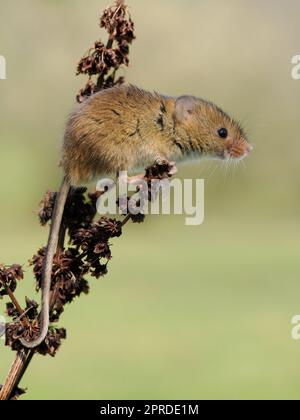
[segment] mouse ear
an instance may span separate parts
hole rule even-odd
[[[176,118],[179,122],[183,122],[189,119],[193,114],[196,102],[196,99],[192,96],[181,96],[176,100],[175,107],[175,114]]]

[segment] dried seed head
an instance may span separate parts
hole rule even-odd
[[[13,292],[15,291],[17,286],[17,282],[23,279],[24,277],[24,273],[22,268],[21,265],[15,264],[11,266],[8,266],[0,265],[0,298],[6,295],[7,295],[7,288],[8,288]]]
[[[43,199],[40,204],[41,204],[41,208],[39,211],[39,215],[40,223],[43,227],[44,226],[51,220],[55,202],[57,194],[50,191],[48,191],[45,195]]]
[[[89,77],[88,83],[79,93],[76,98],[79,103],[83,102],[86,98],[103,89],[109,88],[124,83],[123,76],[115,80],[116,74],[121,65],[129,66],[129,47],[135,38],[134,29],[134,24],[128,11],[128,9],[123,0],[117,0],[114,6],[107,8],[104,12],[100,20],[100,27],[105,28],[109,36],[108,41],[106,46],[101,40],[96,41],[93,48],[90,49],[87,55],[80,60],[77,66],[77,75],[83,74]],[[97,77],[95,83],[91,78]]]

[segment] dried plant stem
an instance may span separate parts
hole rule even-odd
[[[17,300],[13,293],[9,287],[6,287],[7,294],[8,294],[17,311],[18,311],[18,313],[21,317],[24,313],[24,312]]]
[[[36,351],[32,350],[25,349],[18,352],[8,374],[6,381],[2,388],[0,392],[0,400],[9,400],[14,390],[18,386],[24,375]],[[66,229],[64,225],[62,225],[60,230],[58,243],[57,250],[60,249],[61,251],[64,247]],[[20,317],[24,312],[20,306],[14,295],[8,287],[7,290],[10,298],[18,311]],[[57,288],[54,288],[50,300],[50,310],[51,312],[56,301]]]
[[[58,240],[58,244],[57,249],[62,251],[64,250],[65,238],[66,232],[66,228],[64,224],[62,224],[60,228]]]
[[[122,227],[126,225],[130,220],[131,218],[131,214],[128,214],[125,218],[122,223]]]
[[[31,351],[27,349],[25,349],[18,352],[8,374],[6,381],[2,388],[0,392],[0,401],[7,400],[11,399],[11,396],[14,390],[18,385],[25,371],[25,367],[27,363],[27,359],[29,358]]]
[[[99,91],[101,90],[103,86],[104,78],[105,77],[103,73],[98,79],[97,84],[97,91]],[[113,45],[114,41],[114,38],[112,37],[110,37],[107,43],[106,48],[107,49],[111,49]]]
[[[26,369],[25,367],[29,358],[30,354],[31,353],[30,361],[34,352],[33,353],[26,349],[18,352],[8,374],[6,381],[2,388],[0,392],[0,400],[9,400],[13,391],[18,385]],[[22,316],[24,312],[13,293],[10,288],[7,287],[6,290],[12,302],[17,310],[19,315]]]
[[[11,399],[11,396],[14,390],[18,386],[24,375],[36,351],[27,349],[23,349],[17,353],[17,354],[8,374],[6,381],[3,386],[0,392],[0,401],[7,400]],[[9,295],[20,315],[22,315],[24,312],[18,303],[14,296],[12,292],[10,291]],[[58,249],[62,249],[63,247],[65,236],[65,228],[62,226],[60,234],[60,240],[58,244]],[[50,302],[50,311],[52,310],[56,300],[57,289],[54,288],[51,295]],[[125,226],[131,219],[131,214],[128,214],[124,219],[121,226]]]

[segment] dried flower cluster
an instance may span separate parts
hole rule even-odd
[[[121,213],[125,216],[129,214],[130,214],[129,203],[129,201],[131,197],[125,196],[120,196],[117,201],[117,204],[119,208]],[[145,214],[144,214],[140,212],[136,208],[135,214],[130,213],[132,214],[130,216],[133,223],[140,223],[144,222],[145,218]],[[142,205],[141,200],[140,200],[135,204],[141,209]]]
[[[112,257],[110,243],[111,239],[122,236],[122,222],[115,219],[109,219],[102,216],[98,221],[94,221],[96,213],[96,203],[100,193],[88,194],[86,188],[72,189],[67,201],[63,218],[63,225],[68,234],[69,242],[67,249],[58,249],[53,261],[52,274],[50,312],[50,322],[58,322],[66,304],[72,302],[77,297],[89,293],[89,283],[85,278],[88,274],[98,279],[108,273],[107,266]],[[38,304],[32,300],[26,299],[26,306],[23,316],[11,302],[7,306],[7,313],[14,321],[7,326],[6,337],[6,344],[11,346],[13,350],[19,350],[21,346],[19,340],[22,337],[29,341],[35,338],[38,333],[39,326],[38,317]],[[66,334],[65,329],[50,328],[45,342],[36,350],[41,354],[54,356]],[[20,266],[16,265],[7,268],[0,266],[0,283],[3,287],[0,292],[6,294],[6,288],[10,287],[13,292],[16,288],[17,280],[23,278],[23,272]],[[148,184],[155,179],[163,179],[168,178],[172,175],[173,165],[168,162],[159,162],[147,168],[144,179]],[[39,292],[41,288],[46,248],[41,248],[30,262],[36,281],[36,288]],[[42,207],[39,212],[40,222],[44,225],[51,219],[57,193],[48,192],[42,202]],[[118,204],[123,214],[128,216],[128,203],[129,197],[119,197]],[[145,215],[141,213],[129,215],[134,224],[144,222]],[[142,200],[150,197],[142,195]]]
[[[54,193],[50,191],[48,191],[45,195],[43,199],[40,204],[41,204],[41,208],[39,212],[39,217],[41,226],[45,226],[51,219],[55,201],[56,199],[56,193]]]
[[[176,167],[174,163],[167,161],[157,161],[152,165],[147,168],[143,180],[145,182],[140,184],[135,191],[139,193],[139,200],[135,204],[135,208],[129,208],[129,202],[131,198],[130,196],[120,196],[117,201],[121,214],[126,215],[131,214],[131,219],[133,223],[140,223],[144,222],[145,218],[145,214],[141,211],[144,207],[147,201],[155,201],[156,198],[159,191],[154,188],[152,181],[159,180],[168,179],[173,176],[176,171]],[[146,189],[144,183],[147,184],[147,188]],[[134,195],[135,193],[131,194]]]
[[[7,267],[3,265],[0,265],[0,298],[8,294],[8,289],[12,292],[16,291],[17,283],[18,281],[23,279],[24,278],[24,274],[23,270],[21,266],[17,264],[12,265]]]
[[[93,222],[96,211],[96,200],[97,194],[90,194],[86,196],[86,189],[77,189],[72,191],[68,199],[64,215],[64,224],[69,234],[69,247],[65,250],[58,250],[54,258],[52,273],[52,278],[51,291],[52,289],[50,322],[58,322],[66,304],[72,302],[76,297],[89,292],[89,285],[84,276],[90,273],[94,277],[99,278],[107,273],[107,263],[111,258],[110,239],[122,235],[121,222],[103,217],[98,222]],[[36,302],[26,299],[25,315],[21,317],[13,304],[8,304],[7,309],[8,316],[12,317],[14,322],[7,326],[6,337],[6,344],[11,346],[13,350],[20,350],[19,338],[24,337],[28,342],[36,337],[39,328],[38,317],[38,306]],[[61,339],[65,338],[65,330],[51,328],[45,341],[37,350],[40,354],[49,354],[54,356],[61,343]],[[43,270],[46,252],[46,248],[41,248],[30,262],[32,266],[36,282],[36,289],[40,291],[42,280]],[[5,285],[9,285],[16,290],[16,278],[22,278],[23,274],[19,266],[14,266],[4,270],[1,279],[5,279]],[[55,193],[48,193],[42,202],[44,206],[39,213],[40,221],[42,216],[43,224],[48,219],[43,215],[52,215],[55,202],[51,197],[56,197]]]
[[[129,14],[128,9],[123,0],[117,0],[114,6],[107,8],[104,12],[100,20],[100,27],[105,28],[109,35],[108,41],[106,45],[100,40],[95,42],[94,47],[89,50],[88,54],[81,59],[77,67],[77,75],[83,74],[88,76],[88,81],[85,87],[81,90],[77,96],[77,100],[80,104],[88,97],[102,89],[113,87],[124,83],[124,78],[121,77],[116,80],[116,71],[123,65],[128,66],[129,62],[129,47],[135,38],[134,31],[134,24]],[[92,79],[97,75],[97,80]]]
[[[149,182],[150,182],[155,179],[160,179],[158,180],[167,179],[173,176],[176,171],[176,167],[174,162],[170,162],[166,160],[164,161],[157,162],[147,168],[146,169],[145,179]]]
[[[29,341],[35,338],[39,330],[38,319],[38,304],[34,301],[26,298],[26,306],[24,312],[24,316],[20,317],[14,306],[10,303],[7,304],[7,315],[13,319],[12,323],[7,324],[6,329],[6,345],[17,351],[22,349],[19,339],[22,337]],[[37,351],[43,355],[48,355],[55,356],[56,352],[60,346],[62,339],[66,338],[66,330],[52,327],[49,330],[46,338]]]

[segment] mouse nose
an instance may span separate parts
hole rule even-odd
[[[249,144],[248,143],[245,149],[247,154],[249,154],[253,151],[254,147],[253,145]]]

